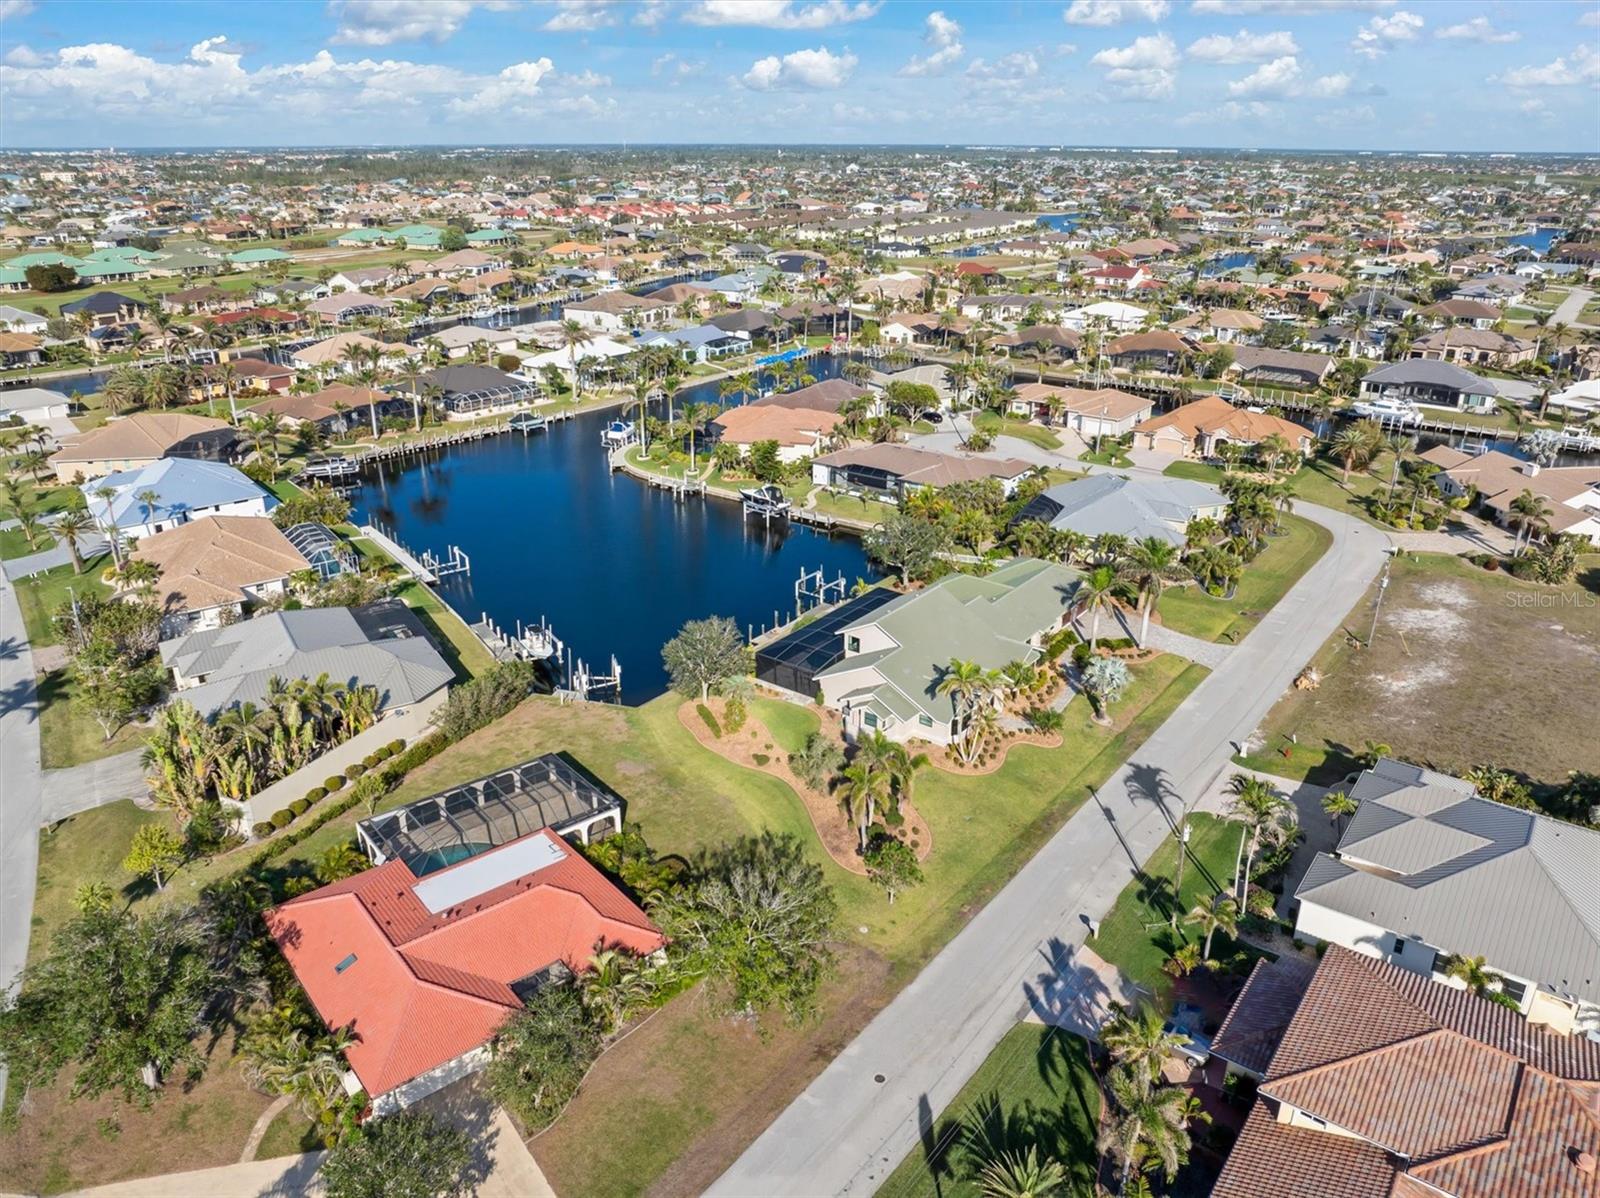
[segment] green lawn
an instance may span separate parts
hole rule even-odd
[[[442,655],[455,671],[458,682],[488,670],[494,663],[494,658],[479,638],[425,585],[413,581],[400,589],[396,595],[413,610],[432,636]]]
[[[17,598],[30,644],[34,647],[57,644],[58,640],[52,622],[54,614],[70,598],[69,591],[81,599],[91,595],[110,595],[110,588],[100,581],[100,575],[110,562],[109,554],[86,561],[83,575],[75,575],[70,564],[57,567],[29,579],[18,580],[15,584]]]
[[[818,512],[840,518],[872,524],[883,522],[899,510],[897,506],[886,504],[866,497],[854,497],[818,489],[812,507]]]
[[[45,529],[36,530],[34,544],[30,545],[23,531],[19,528],[0,529],[0,559],[9,560],[48,550],[55,544],[55,538]],[[13,518],[11,513],[7,510],[0,512],[0,519]]]
[[[278,1157],[302,1154],[321,1150],[324,1146],[316,1132],[316,1125],[298,1110],[296,1106],[292,1105],[277,1115],[269,1125],[257,1148],[254,1160],[266,1160]]]
[[[108,741],[100,725],[73,700],[77,687],[64,669],[39,675],[40,735],[42,767],[46,769],[64,768],[118,754],[142,746],[147,729],[138,725],[124,725]]]
[[[992,1129],[1006,1151],[1037,1146],[1042,1156],[1062,1163],[1067,1173],[1066,1195],[1091,1193],[1098,1163],[1096,1136],[1102,1099],[1085,1041],[1075,1035],[1037,1024],[1021,1023],[1007,1033],[923,1139],[876,1191],[879,1198],[977,1198],[981,1191],[973,1182],[974,1162],[961,1133],[968,1128]],[[989,1113],[997,1104],[1000,1119]]]
[[[1087,463],[1121,468],[1132,466],[1132,460],[1121,446],[1108,446],[1097,452],[1092,449],[1078,456],[1078,460]]]
[[[1184,914],[1228,888],[1234,873],[1241,826],[1203,812],[1190,816],[1192,831],[1184,873],[1181,901],[1174,905],[1172,898],[1177,860],[1177,840],[1170,834],[1135,879],[1126,886],[1089,946],[1164,1004],[1170,997],[1173,979],[1162,970],[1162,964],[1182,944],[1199,937],[1181,921]],[[1212,958],[1225,958],[1237,950],[1234,942],[1221,931],[1213,939]],[[1176,932],[1168,924],[1175,905],[1180,916]]]
[[[171,817],[141,809],[131,801],[123,800],[87,811],[40,831],[39,868],[29,947],[29,960],[42,956],[53,933],[76,913],[72,903],[78,883],[97,880],[108,884],[116,894],[144,892],[140,883],[120,867],[134,834],[145,824],[163,822],[172,827]]]
[[[1285,535],[1271,538],[1257,558],[1246,566],[1231,600],[1211,596],[1196,586],[1176,587],[1163,592],[1157,609],[1166,627],[1210,641],[1236,642],[1249,632],[1331,545],[1332,535],[1320,525],[1290,514],[1284,518]]]
[[[801,750],[810,735],[820,728],[820,719],[812,708],[780,700],[757,697],[752,703],[751,710],[766,725],[776,743],[786,752],[792,754]]]
[[[984,411],[973,416],[973,425],[977,430],[997,436],[1011,436],[1025,440],[1041,448],[1054,450],[1062,447],[1062,441],[1052,431],[1039,425],[1013,418],[1000,416],[992,412]]]

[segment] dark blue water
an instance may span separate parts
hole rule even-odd
[[[446,578],[438,591],[469,623],[485,612],[504,628],[545,618],[574,653],[602,672],[613,653],[621,663],[624,702],[640,703],[667,688],[660,648],[689,619],[721,614],[757,629],[791,613],[798,573],[821,567],[826,578],[876,577],[856,537],[824,534],[799,526],[769,530],[745,518],[738,504],[718,499],[675,501],[668,493],[608,470],[599,432],[614,413],[590,412],[531,437],[507,434],[452,448],[419,463],[385,465],[367,476],[352,497],[358,521],[375,518],[415,552],[458,544],[471,558],[471,575]]]
[[[1037,224],[1061,233],[1070,233],[1077,227],[1080,217],[1078,213],[1064,213],[1062,214],[1045,214],[1038,216]]]
[[[86,396],[101,390],[113,372],[111,369],[101,369],[74,375],[45,378],[24,378],[16,375],[6,381],[17,386],[36,387],[65,395],[76,393]]]
[[[1552,245],[1564,236],[1564,230],[1558,228],[1540,227],[1532,232],[1514,237],[1509,239],[1509,244],[1526,246],[1541,255],[1547,255]]]
[[[1200,271],[1201,277],[1217,277],[1229,271],[1255,267],[1258,255],[1244,251],[1237,251],[1209,260]]]

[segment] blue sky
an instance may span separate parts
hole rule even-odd
[[[0,146],[291,145],[548,142],[854,142],[1600,151],[1600,2],[1445,3],[1440,0],[1074,0],[935,4],[893,0],[294,0],[169,3],[0,0]]]

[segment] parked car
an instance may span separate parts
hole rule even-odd
[[[1205,1065],[1211,1057],[1212,1039],[1202,1031],[1202,1014],[1199,1008],[1189,1004],[1179,1003],[1173,1013],[1164,1023],[1163,1028],[1169,1034],[1183,1037],[1186,1042],[1178,1051],[1191,1066],[1198,1067]]]

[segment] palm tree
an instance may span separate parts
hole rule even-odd
[[[1090,652],[1096,647],[1102,612],[1115,606],[1116,601],[1127,594],[1127,586],[1114,567],[1107,563],[1093,568],[1083,575],[1077,594],[1082,600],[1084,607],[1092,616],[1089,643]]]
[[[1436,967],[1449,977],[1462,982],[1469,991],[1479,997],[1519,1010],[1521,1005],[1503,992],[1504,978],[1498,973],[1487,968],[1485,956],[1448,955],[1441,959]]]
[[[1336,789],[1326,793],[1321,801],[1323,809],[1335,826],[1336,831],[1340,829],[1342,820],[1354,814],[1358,808],[1358,802],[1345,791]]]
[[[1201,951],[1201,960],[1208,960],[1213,937],[1216,931],[1220,930],[1231,936],[1236,936],[1238,928],[1239,909],[1237,901],[1229,895],[1217,895],[1211,902],[1197,904],[1185,918],[1185,923],[1203,932],[1204,940]]]
[[[54,521],[54,530],[67,546],[72,561],[74,573],[80,575],[83,571],[83,564],[78,539],[94,528],[94,522],[85,509],[80,506],[65,511]]]
[[[936,683],[936,694],[952,696],[958,723],[963,724],[963,731],[957,742],[958,753],[969,765],[975,745],[975,737],[968,735],[974,731],[971,718],[976,709],[985,704],[996,688],[996,675],[975,662],[952,658]]]
[[[1548,518],[1554,511],[1546,502],[1544,496],[1533,493],[1530,489],[1524,488],[1521,493],[1510,501],[1509,510],[1513,522],[1518,529],[1514,547],[1514,556],[1520,556],[1531,539],[1535,530],[1548,530]]]
[[[153,488],[146,488],[136,493],[134,497],[141,505],[144,511],[146,525],[153,524],[156,509],[161,500],[161,494]]]
[[[1130,547],[1128,554],[1128,568],[1135,586],[1142,617],[1138,643],[1142,646],[1146,643],[1151,613],[1158,602],[1165,584],[1176,579],[1182,571],[1180,549],[1170,542],[1158,537],[1147,537]]]
[[[1066,1173],[1060,1162],[1040,1155],[1036,1145],[1030,1145],[1023,1149],[994,1151],[980,1156],[971,1178],[983,1198],[1051,1198],[1062,1193],[1066,1184]]]
[[[1126,1190],[1129,1175],[1137,1168],[1142,1171],[1148,1162],[1158,1162],[1169,1181],[1187,1159],[1190,1143],[1188,1124],[1208,1119],[1195,1097],[1179,1086],[1149,1087],[1133,1072],[1118,1067],[1109,1074],[1108,1085],[1116,1112],[1099,1137],[1099,1147],[1122,1164],[1122,1188]]]
[[[581,398],[580,375],[578,364],[578,353],[581,348],[594,340],[594,334],[588,329],[575,320],[567,319],[562,322],[560,329],[562,344],[567,349],[573,377],[573,398],[575,402]]]
[[[1235,773],[1227,786],[1229,817],[1245,824],[1248,836],[1248,847],[1239,884],[1239,893],[1244,895],[1253,871],[1254,858],[1263,844],[1274,845],[1283,843],[1296,832],[1292,808],[1285,797],[1270,783],[1243,773]]]
[[[1147,1084],[1154,1084],[1160,1077],[1164,1062],[1187,1043],[1187,1037],[1166,1031],[1163,1016],[1153,1004],[1141,1002],[1131,1009],[1119,1002],[1109,1004],[1110,1016],[1099,1032],[1100,1041],[1114,1061],[1133,1074],[1144,1078]]]

